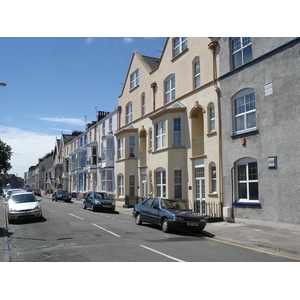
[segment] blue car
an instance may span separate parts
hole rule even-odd
[[[194,232],[201,232],[205,227],[207,223],[207,218],[192,212],[192,210],[188,208],[186,202],[179,200],[174,200],[158,198],[148,198],[139,204],[135,204],[133,211],[133,215],[135,219],[135,224],[140,225],[144,222],[160,225],[164,232],[168,232],[172,229],[183,229],[190,230]]]
[[[97,210],[108,211],[112,213],[115,211],[115,202],[109,194],[105,192],[89,192],[86,196],[83,202],[83,207],[84,209],[89,208],[93,211]]]

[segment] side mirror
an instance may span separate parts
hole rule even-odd
[[[155,209],[159,209],[159,206],[156,205],[152,207]]]
[[[42,200],[41,198],[37,198],[37,199],[40,203]]]

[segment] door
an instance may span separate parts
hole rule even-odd
[[[148,183],[147,178],[146,169],[143,169],[142,172],[142,198],[145,199],[148,197],[148,189],[147,187]]]
[[[204,167],[198,167],[196,168],[195,169],[195,177],[196,195],[196,200],[200,205],[200,207],[198,211],[197,212],[201,214],[199,215],[204,215],[205,213],[205,176]]]
[[[149,213],[148,215],[148,219],[150,223],[159,224],[160,224],[159,215],[160,211],[159,206],[160,208],[159,201],[160,201],[159,199],[155,199],[152,203],[150,207]],[[155,207],[157,208],[154,208]]]

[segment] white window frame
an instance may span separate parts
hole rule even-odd
[[[256,99],[255,94],[253,89],[246,89],[236,94],[233,98],[233,112],[234,118],[233,122],[234,126],[234,130],[235,134],[239,134],[244,132],[256,130],[257,129],[256,124]],[[241,127],[237,125],[239,120],[242,120],[241,124],[243,125],[243,128],[238,128]],[[249,119],[250,121],[250,116],[252,117],[252,121],[253,125],[248,125]],[[254,114],[254,119],[255,121],[253,123],[253,116]],[[250,99],[249,97],[254,97]]]
[[[162,169],[158,169],[155,173],[156,177],[155,176],[156,182],[156,191],[157,197],[166,198],[166,170],[161,168]]]
[[[231,39],[231,49],[232,61],[232,65],[233,69],[235,69],[239,67],[252,60],[252,41],[251,37],[235,37]],[[241,55],[241,63],[236,65],[235,66],[235,61],[234,57],[237,55]],[[250,59],[246,61],[245,56],[246,56],[245,53],[247,51],[251,51],[251,59]],[[249,48],[250,46],[251,48],[251,49]]]
[[[200,59],[198,56],[194,61],[194,88],[196,88],[200,87],[201,83],[201,79],[200,66]]]
[[[118,196],[119,196],[123,197],[124,195],[124,176],[123,174],[119,174],[118,177]]]
[[[120,138],[118,141],[118,159],[123,159],[124,157],[124,144],[125,138]]]
[[[174,140],[173,143],[174,147],[181,147],[181,118],[179,117],[175,118],[174,117],[173,121],[174,137],[173,135]],[[175,120],[179,120],[179,123],[175,124]]]
[[[126,109],[126,124],[130,123],[131,121],[132,123],[132,102],[131,102],[127,104]]]
[[[217,183],[216,168],[216,164],[214,163],[212,163],[210,167],[211,183],[211,193],[217,193]]]
[[[135,156],[135,136],[129,136],[129,156],[130,158],[134,158]]]
[[[155,131],[156,137],[156,150],[161,149],[166,147],[166,120],[165,120],[156,124],[156,133]]]
[[[177,37],[173,39],[173,57],[175,57],[181,53],[186,49],[187,49],[187,37]]]
[[[146,107],[145,98],[145,94],[144,92],[141,96],[141,115],[144,116],[146,112]]]
[[[111,116],[109,119],[109,132],[111,132],[112,134],[113,130],[113,121]]]
[[[139,83],[139,69],[135,70],[130,76],[130,89],[132,89],[136,87]]]
[[[216,130],[215,123],[215,107],[214,103],[211,103],[209,107],[209,115],[210,121],[209,126],[210,132],[214,131]]]
[[[172,101],[176,98],[175,91],[175,74],[171,75],[165,80],[165,104],[166,104]]]
[[[256,160],[252,158],[245,158],[236,162],[235,166],[236,182],[236,202],[257,203],[259,203],[259,184],[258,171],[258,167],[257,160]],[[251,190],[250,185],[257,184],[257,199],[251,199]],[[239,197],[239,189],[241,184],[246,185],[246,189],[247,197]],[[244,166],[245,168],[245,177],[242,178],[240,175],[240,167],[241,167]],[[256,164],[256,173],[251,174],[251,168],[255,167]]]

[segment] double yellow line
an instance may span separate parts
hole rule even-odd
[[[234,246],[242,248],[247,249],[258,252],[264,253],[270,255],[276,256],[293,260],[300,261],[300,258],[295,257],[283,254],[278,253],[265,250],[263,250],[251,247],[238,244],[229,242],[216,239],[212,239],[211,237],[206,237],[204,236],[202,237],[217,242]]]

